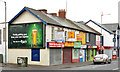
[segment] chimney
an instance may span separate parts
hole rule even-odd
[[[48,13],[51,15],[57,16],[57,13]]]
[[[59,12],[59,17],[64,18],[65,20],[66,16],[66,12],[65,9],[60,9]]]
[[[47,10],[45,9],[41,9],[37,11],[41,11],[47,14]]]

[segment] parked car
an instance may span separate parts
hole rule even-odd
[[[98,63],[102,63],[106,64],[106,63],[110,64],[112,60],[108,55],[104,54],[98,54],[94,57],[93,62],[94,64]]]

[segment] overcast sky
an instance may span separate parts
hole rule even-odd
[[[117,23],[118,21],[118,1],[120,1],[120,0],[67,0],[67,13],[66,17],[69,19],[73,20],[74,21],[85,21],[85,22],[91,19],[96,22],[101,23],[101,14],[103,11],[102,22],[103,23]],[[25,6],[36,9],[47,9],[48,11],[48,13],[58,13],[59,9],[66,9],[66,0],[3,0],[7,2],[7,21],[10,21],[18,12],[24,8],[24,6]],[[4,3],[0,0],[1,1],[0,4],[0,22],[4,22]],[[111,14],[112,15],[107,15],[107,14]]]

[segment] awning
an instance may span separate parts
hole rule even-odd
[[[102,46],[97,46],[97,50],[104,50],[104,47]]]

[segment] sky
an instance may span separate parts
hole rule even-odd
[[[102,21],[103,25],[105,23],[118,23],[118,3],[120,0],[5,0],[4,1],[6,1],[7,7],[7,21],[9,21],[26,6],[31,8],[38,9],[47,9],[48,13],[58,13],[59,9],[67,9],[66,18],[74,21],[82,21],[86,22],[91,19],[91,20],[95,21],[99,23],[101,23],[101,15],[103,12]],[[2,0],[0,0],[0,22],[4,22],[5,20],[4,15],[5,17],[5,7],[3,0]]]

